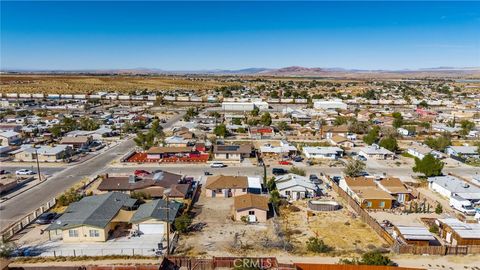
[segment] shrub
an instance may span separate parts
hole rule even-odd
[[[376,265],[381,266],[379,265],[388,266],[395,266],[395,264],[388,256],[384,256],[380,251],[376,250],[374,251],[370,251],[363,254],[361,259],[357,258],[347,259],[340,259],[339,263],[341,264],[358,265]]]
[[[444,213],[443,212],[443,208],[441,204],[439,203],[438,202],[435,209],[435,213],[438,214]]]
[[[438,234],[439,230],[439,228],[436,224],[432,224],[429,228],[429,231],[434,234]]]
[[[188,232],[188,229],[192,222],[192,220],[188,214],[182,214],[182,215],[176,218],[174,222],[175,228],[178,231],[182,233],[184,233]]]
[[[312,252],[319,253],[325,253],[329,252],[333,250],[333,248],[325,244],[323,240],[314,237],[310,237],[312,238],[309,238],[306,244],[307,246],[307,250]]]
[[[67,206],[72,203],[75,202],[79,201],[82,197],[82,195],[78,193],[72,188],[60,196],[57,200],[58,205],[61,206]]]
[[[306,176],[306,174],[305,170],[297,167],[293,167],[288,171],[291,173],[303,176]]]

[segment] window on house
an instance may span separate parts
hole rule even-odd
[[[69,237],[78,237],[79,235],[78,236],[78,231],[73,229],[70,229],[69,232]]]
[[[383,201],[381,202],[380,202],[379,206],[380,208],[384,208],[385,206],[385,202]]]
[[[249,211],[249,213],[247,214],[251,215],[255,215],[255,211],[251,211],[253,210]]]
[[[99,237],[99,230],[89,230],[89,233],[90,237]]]
[[[368,208],[372,207],[372,202],[368,201],[367,202],[367,206]]]
[[[288,196],[290,196],[291,195],[290,191],[285,191],[285,195]]]

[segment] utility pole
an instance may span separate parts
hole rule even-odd
[[[167,250],[166,252],[168,257],[170,254],[170,221],[169,212],[170,214],[169,207],[169,196],[167,192],[166,197],[166,204],[167,222],[167,233],[166,231],[167,239]]]
[[[38,153],[36,148],[35,147],[35,152],[37,167],[37,169],[39,181],[40,182],[42,181],[41,176],[40,167],[38,157]]]

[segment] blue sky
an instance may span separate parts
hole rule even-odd
[[[0,65],[2,69],[99,69],[144,67],[171,70],[232,69],[254,67],[275,68],[296,65],[310,67],[334,67],[368,69],[398,69],[446,66],[463,67],[480,66],[480,2],[304,2],[120,2],[59,2],[1,1],[1,36]]]

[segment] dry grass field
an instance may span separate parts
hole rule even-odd
[[[10,92],[23,93],[77,93],[81,94],[92,93],[98,91],[113,91],[125,93],[138,90],[151,90],[156,91],[177,90],[197,90],[201,91],[234,84],[231,82],[222,82],[213,78],[204,78],[196,77],[192,78],[179,76],[101,76],[75,75],[0,75],[0,84],[1,92],[6,93]]]

